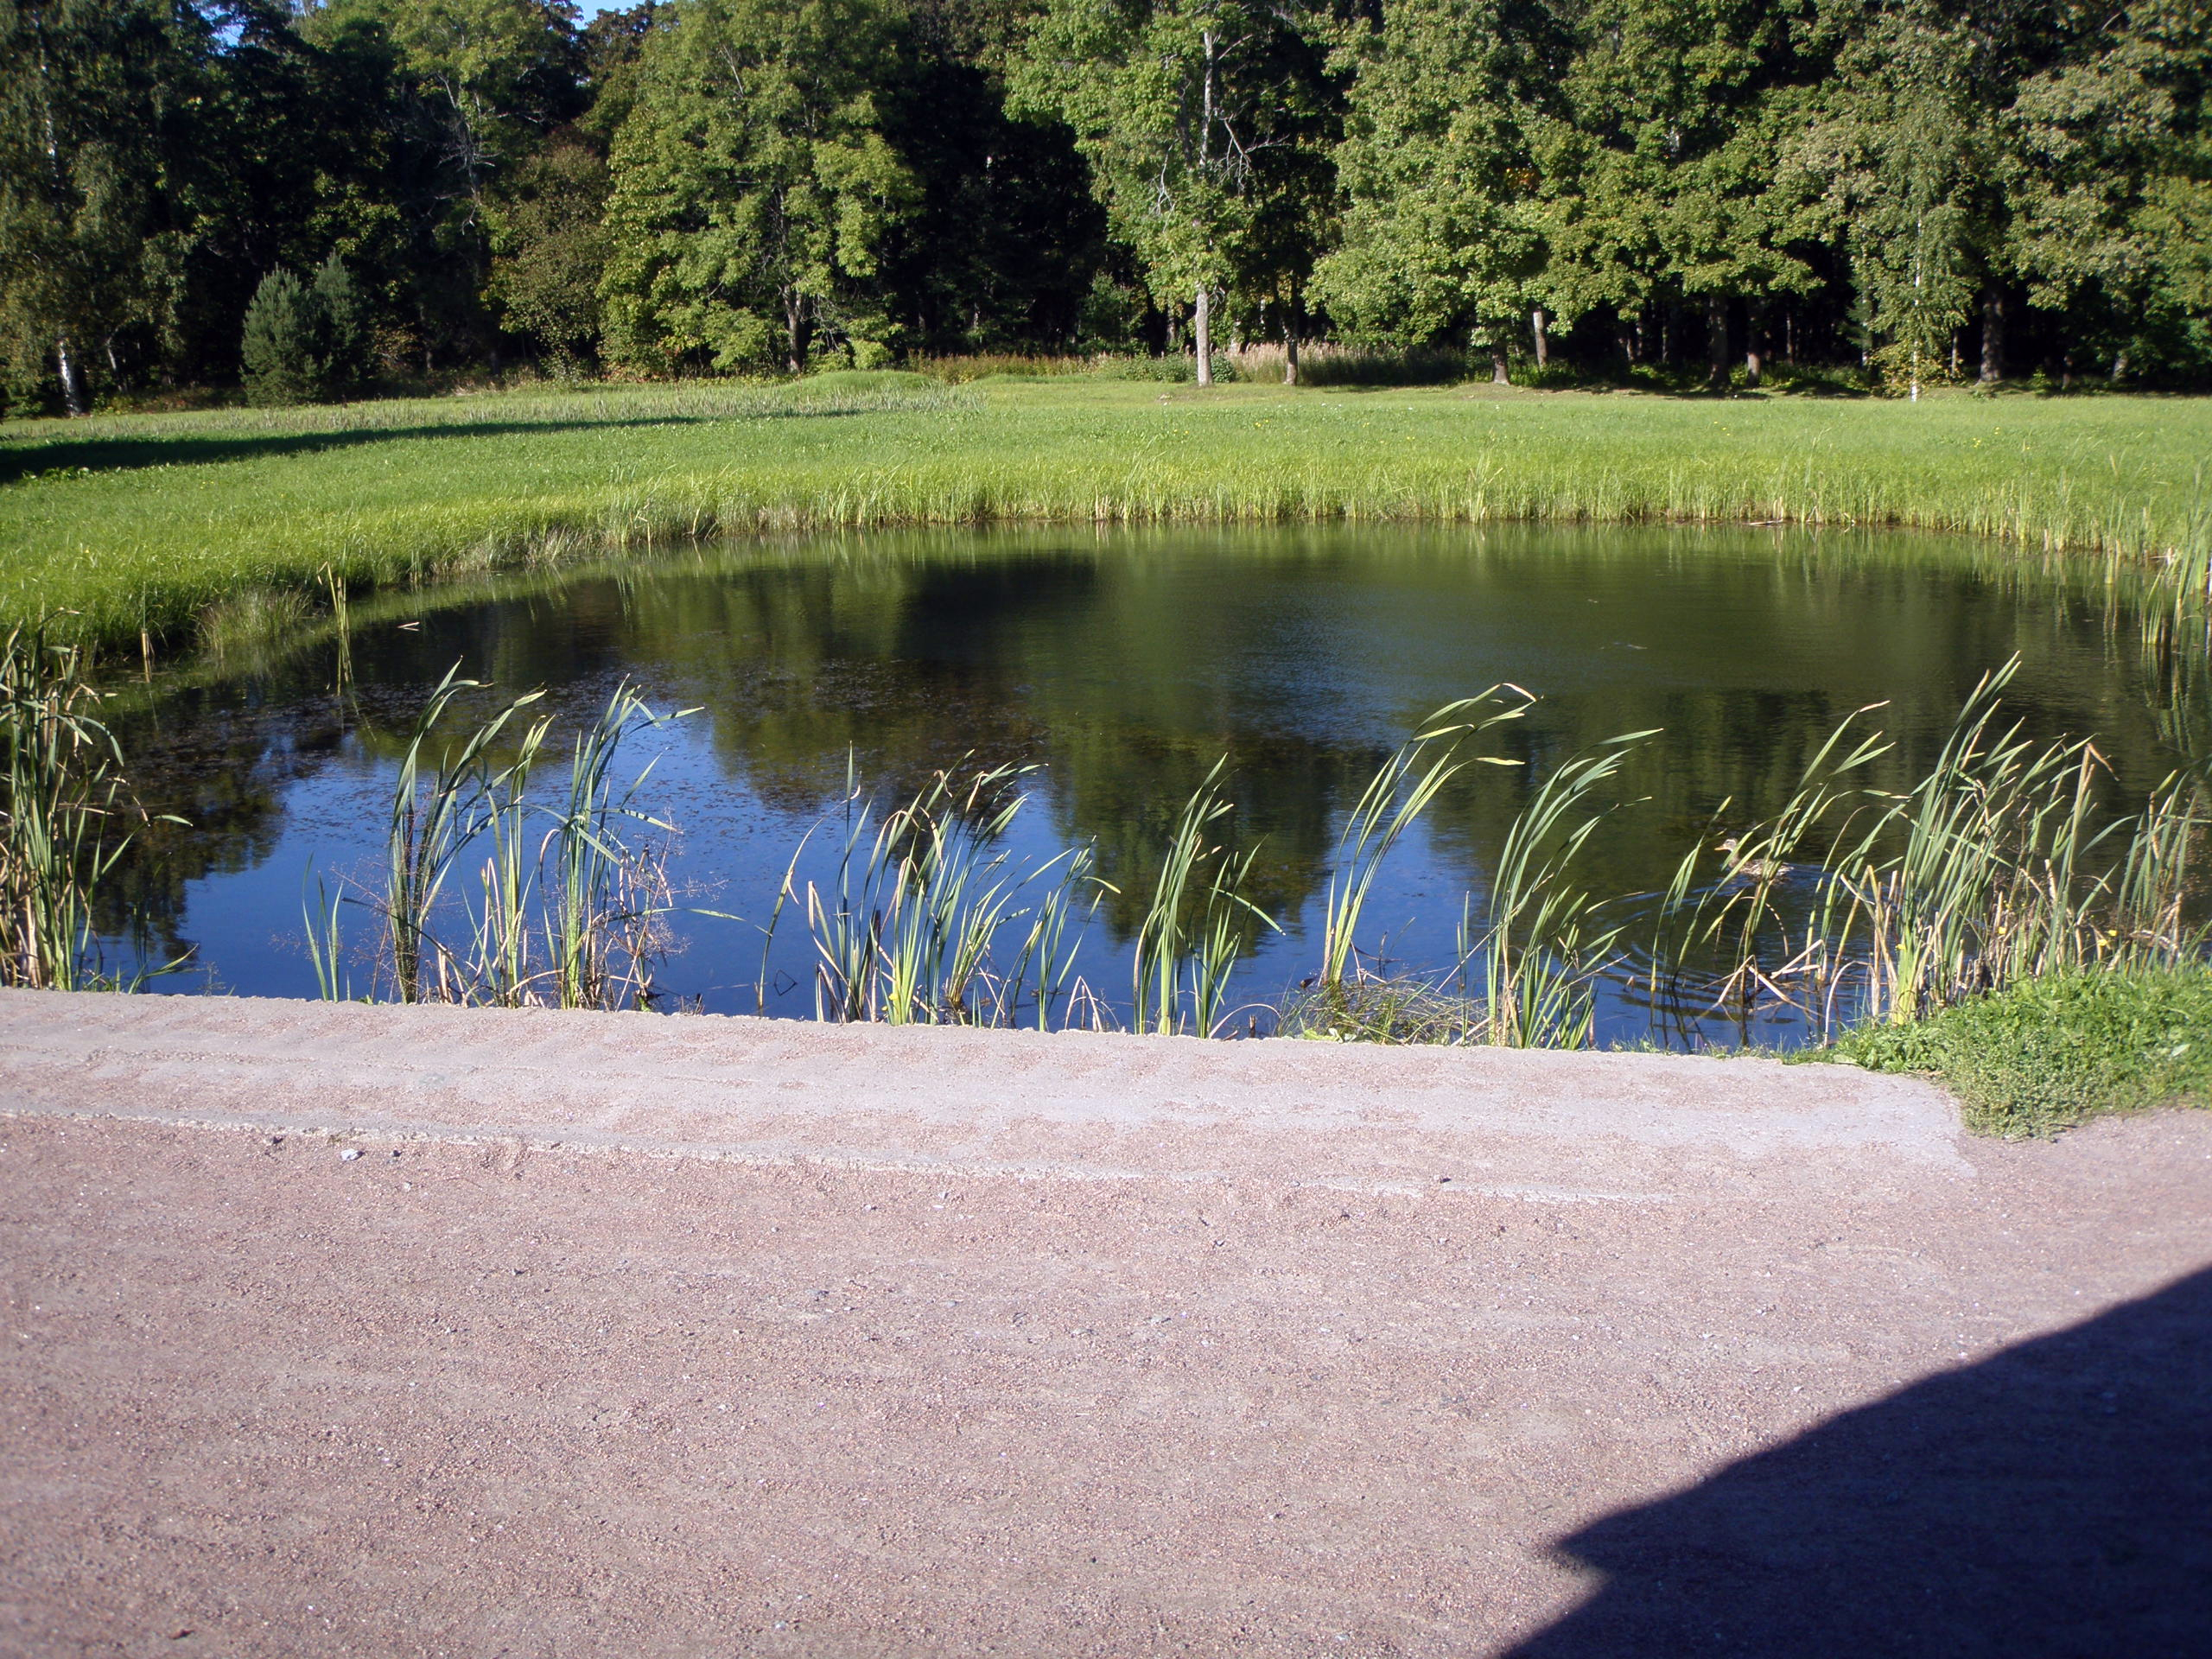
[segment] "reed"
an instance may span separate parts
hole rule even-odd
[[[1461,912],[1460,961],[1480,960],[1484,968],[1481,997],[1484,1039],[1497,1046],[1586,1047],[1593,1037],[1595,980],[1613,965],[1624,923],[1603,917],[1603,904],[1573,880],[1575,859],[1609,809],[1586,810],[1602,787],[1614,779],[1634,747],[1657,734],[1649,730],[1621,734],[1564,762],[1545,777],[1508,829],[1484,906],[1486,924],[1478,933],[1472,928],[1472,896]]]
[[[627,736],[677,715],[656,716],[626,682],[573,743],[565,798],[556,808],[532,792],[555,722],[549,716],[518,720],[543,694],[518,696],[448,742],[437,744],[457,700],[486,687],[448,671],[418,715],[401,755],[387,820],[385,868],[380,888],[348,890],[310,872],[315,895],[304,904],[308,947],[321,996],[331,1001],[351,996],[341,918],[346,904],[368,909],[378,924],[371,978],[403,1002],[436,1001],[485,1006],[613,1008],[648,1007],[654,996],[652,965],[663,948],[669,899],[658,844],[632,845],[626,826],[669,834],[671,827],[634,804],[652,764],[625,785],[615,782],[614,762]],[[474,859],[473,879],[448,891]]]
[[[100,695],[88,679],[86,658],[77,645],[51,642],[41,630],[17,628],[0,642],[0,748],[4,750],[6,798],[0,804],[0,985],[67,990],[117,982],[103,972],[92,915],[95,892],[130,842],[130,825],[145,820],[127,787],[121,748],[99,713]]]
[[[1323,995],[1343,995],[1348,978],[1359,971],[1357,934],[1374,881],[1389,854],[1443,790],[1471,765],[1513,766],[1520,763],[1497,757],[1464,755],[1465,741],[1501,724],[1521,719],[1536,701],[1533,694],[1509,683],[1440,708],[1380,768],[1357,800],[1340,832],[1325,905],[1319,988]]]
[[[1217,835],[1217,827],[1234,811],[1221,786],[1228,763],[1219,759],[1184,804],[1170,831],[1160,873],[1134,944],[1132,970],[1134,1030],[1165,1035],[1187,1030],[1205,1037],[1217,1033],[1228,986],[1247,925],[1280,926],[1243,893],[1258,849],[1235,852]]]
[[[2035,745],[2002,718],[2002,693],[2018,663],[1983,678],[1964,706],[1930,771],[1901,795],[1857,787],[1851,775],[1886,746],[1855,728],[1863,709],[1831,735],[1783,812],[1716,845],[1721,868],[1701,880],[1711,853],[1694,850],[1679,869],[1662,915],[1688,918],[1672,957],[1716,946],[1722,967],[1717,1003],[1766,1001],[1803,1015],[1825,1034],[1866,1020],[1899,1027],[2030,978],[2074,970],[2172,969],[2202,962],[2209,933],[2190,906],[2212,816],[2205,779],[2175,773],[2134,814],[2113,815],[2101,800],[2101,759],[2087,739]],[[1808,889],[1794,931],[1779,896],[1786,882]]]
[[[1001,766],[973,772],[942,771],[906,803],[880,813],[849,770],[835,879],[826,886],[809,879],[801,889],[797,868],[810,831],[789,865],[764,931],[763,1002],[767,950],[787,905],[803,910],[814,951],[817,1020],[1000,1026],[1018,1023],[1026,1007],[1040,1028],[1049,1028],[1056,1005],[1068,1019],[1076,938],[1102,892],[1090,848],[1079,846],[1034,864],[1020,864],[1001,842],[1030,798],[1018,787],[1029,768]],[[1001,961],[1001,943],[1011,935],[1014,944]]]

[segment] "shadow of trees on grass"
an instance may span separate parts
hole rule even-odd
[[[1561,1550],[1608,1576],[1594,1598],[1513,1651],[1517,1659],[1590,1659],[1713,1653],[1869,1659],[1925,1655],[1956,1659],[2171,1659],[2212,1655],[2212,1271],[2204,1271],[2083,1324],[1916,1384],[1729,1467],[1681,1494],[1608,1517],[1561,1541]]]

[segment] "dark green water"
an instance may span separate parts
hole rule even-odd
[[[1481,893],[1506,827],[1534,785],[1566,754],[1622,731],[1661,728],[1624,773],[1619,806],[1590,844],[1583,879],[1595,892],[1633,897],[1662,887],[1694,840],[1776,809],[1838,720],[1869,703],[1896,744],[1869,781],[1901,788],[1923,771],[1975,680],[2016,654],[2022,663],[2007,704],[2036,734],[2096,734],[2120,795],[2145,791],[2202,743],[2202,710],[2174,700],[2172,667],[2146,655],[2128,600],[2087,577],[2032,572],[2005,555],[1923,537],[1519,527],[1484,531],[976,532],[728,548],[542,576],[496,578],[357,605],[351,632],[352,695],[334,696],[338,645],[327,624],[306,623],[259,651],[177,672],[122,725],[150,803],[192,821],[138,849],[111,919],[141,922],[160,951],[192,950],[195,970],[162,987],[313,995],[299,917],[307,869],[368,875],[377,869],[396,751],[428,688],[448,667],[587,713],[627,677],[660,706],[699,709],[636,753],[662,752],[645,798],[681,830],[671,871],[686,905],[763,918],[796,844],[844,792],[849,765],[887,798],[956,764],[1033,765],[1034,800],[1014,835],[1025,854],[1094,841],[1109,896],[1084,948],[1090,982],[1125,999],[1128,942],[1176,807],[1225,754],[1238,841],[1259,848],[1253,897],[1283,925],[1242,967],[1232,1001],[1270,1001],[1313,969],[1320,902],[1341,818],[1372,772],[1432,709],[1504,681],[1544,699],[1493,746],[1522,766],[1473,768],[1402,849],[1369,910],[1366,945],[1402,969],[1447,966],[1465,895]],[[712,1011],[752,1011],[761,939],[740,923],[688,915],[661,986]],[[779,935],[768,1011],[810,1013],[810,959],[801,930]],[[1647,1014],[1627,991],[1605,996],[1604,1036],[1641,1037]]]

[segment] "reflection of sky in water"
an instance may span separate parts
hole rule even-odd
[[[1342,813],[1386,751],[1438,704],[1510,680],[1547,698],[1495,746],[1529,767],[1476,767],[1402,847],[1375,889],[1361,942],[1404,968],[1449,965],[1465,894],[1476,890],[1532,774],[1580,747],[1630,728],[1666,728],[1622,780],[1623,805],[1592,842],[1584,880],[1600,893],[1652,892],[1727,798],[1732,823],[1777,807],[1814,747],[1851,709],[1887,699],[1880,721],[1902,741],[1884,782],[1896,786],[1924,764],[1974,678],[2017,650],[2025,659],[2013,705],[2038,732],[2099,732],[2127,785],[2139,790],[2167,769],[2126,626],[2059,588],[2006,592],[1939,544],[1672,531],[1508,531],[942,537],[694,554],[564,578],[504,579],[429,595],[414,629],[367,605],[352,650],[371,730],[341,728],[330,695],[334,647],[323,638],[258,673],[175,690],[127,742],[152,766],[151,802],[194,819],[181,901],[154,918],[201,966],[164,987],[312,995],[301,912],[308,869],[379,880],[396,740],[414,700],[451,663],[514,691],[543,684],[564,715],[588,713],[627,674],[661,707],[700,703],[702,711],[626,751],[625,776],[659,755],[640,804],[680,826],[669,870],[682,906],[765,919],[795,846],[842,790],[849,748],[887,798],[961,758],[1038,765],[1033,799],[1007,843],[1017,866],[1096,836],[1104,874],[1128,895],[1091,931],[1081,970],[1104,995],[1128,996],[1126,935],[1174,809],[1218,753],[1230,753],[1240,833],[1262,839],[1259,889],[1282,924],[1240,972],[1230,1001],[1272,1001],[1312,969],[1329,853]],[[715,1011],[750,1010],[762,942],[745,924],[689,914],[661,986]],[[810,1013],[811,961],[800,911],[789,910],[770,957],[771,1012]],[[825,824],[802,855],[798,880],[830,883],[841,829]],[[1642,1035],[1643,1015],[1614,999],[1606,1034]],[[365,941],[374,923],[353,909],[346,922]]]

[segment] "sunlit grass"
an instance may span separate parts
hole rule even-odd
[[[799,386],[591,387],[281,411],[229,410],[16,423],[0,429],[0,621],[67,612],[73,631],[112,642],[175,637],[247,589],[327,594],[327,569],[354,589],[760,532],[993,523],[1732,522],[1916,526],[2173,565],[2201,592],[2212,524],[2199,458],[2212,452],[2212,401],[2145,397],[1941,397],[1919,403],[1794,397],[1716,399],[1448,388],[1362,391],[1236,385],[1211,389],[1067,377],[952,388],[917,375],[827,376]]]

